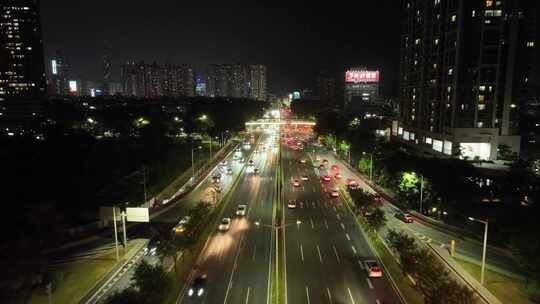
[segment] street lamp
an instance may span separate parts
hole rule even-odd
[[[481,285],[484,285],[484,275],[485,267],[486,249],[487,245],[488,227],[488,220],[482,220],[471,217],[468,217],[469,220],[472,221],[481,223],[485,225],[484,233],[483,250],[482,256],[481,275]]]
[[[370,166],[369,175],[369,179],[372,180],[373,174],[372,176],[373,166],[373,152],[369,153],[370,155]],[[366,152],[362,152],[364,156],[366,153]]]
[[[195,175],[194,158],[194,151],[197,150],[201,150],[202,148],[203,147],[199,146],[196,148],[192,148],[191,152],[192,168],[192,185],[194,184],[195,180]]]

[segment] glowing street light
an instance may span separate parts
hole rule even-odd
[[[488,227],[488,220],[482,220],[471,217],[467,217],[470,221],[477,222],[481,223],[485,225],[484,233],[483,250],[482,256],[481,275],[481,285],[484,285],[484,280],[485,262],[487,245]]]

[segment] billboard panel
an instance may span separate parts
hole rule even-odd
[[[69,88],[70,92],[74,93],[78,91],[77,85],[77,81],[71,80],[69,82]]]
[[[148,208],[143,208],[139,207],[135,208],[127,207],[129,208],[126,208],[127,221],[130,222],[149,222],[149,212]]]
[[[52,60],[51,62],[52,66],[52,73],[53,75],[57,75],[58,73],[57,65],[57,61],[56,60]]]
[[[345,82],[348,83],[364,83],[368,82],[372,83],[375,82],[379,82],[379,71],[364,71],[352,70],[348,70],[345,74]]]

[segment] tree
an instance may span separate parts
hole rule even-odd
[[[162,303],[170,289],[172,285],[171,279],[167,275],[164,269],[160,265],[153,266],[143,260],[135,270],[132,280],[132,287],[138,291],[140,298],[142,298],[144,302],[142,303]]]
[[[138,291],[133,288],[128,288],[120,292],[116,292],[107,298],[106,303],[107,304],[141,304],[146,303],[143,298],[142,299]]]
[[[160,240],[158,251],[161,259],[168,257],[172,259],[174,264],[175,272],[177,271],[177,262],[180,257],[186,252],[190,250],[196,241],[194,235],[191,233],[185,233],[179,236],[173,236]]]
[[[369,215],[366,217],[368,225],[375,231],[379,230],[380,228],[384,226],[387,220],[386,219],[384,212],[379,208],[375,208],[373,212]]]

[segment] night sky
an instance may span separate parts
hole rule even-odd
[[[104,49],[108,47],[113,63],[113,78],[119,80],[119,65],[128,59],[176,63],[189,63],[199,68],[208,63],[263,63],[269,66],[269,92],[281,94],[297,88],[313,87],[319,69],[327,69],[336,75],[347,66],[364,66],[381,69],[382,93],[386,95],[396,94],[399,57],[400,17],[400,1],[392,0],[360,1],[354,5],[341,1],[323,3],[337,5],[330,7],[310,1],[305,4],[298,3],[268,6],[251,1],[247,3],[224,1],[166,1],[162,0],[142,1],[95,0],[90,1],[56,0],[42,1],[41,7],[46,59],[51,58],[56,50],[61,50],[71,64],[73,72],[83,79],[99,80],[101,76],[100,61]]]

